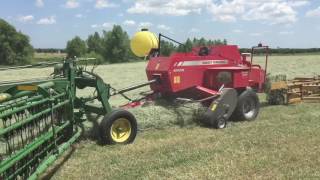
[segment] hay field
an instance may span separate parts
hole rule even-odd
[[[132,110],[138,121],[140,130],[135,143],[125,146],[101,146],[91,140],[84,140],[75,145],[75,149],[70,158],[57,170],[52,179],[215,179],[313,179],[320,179],[320,130],[320,104],[300,104],[287,106],[270,106],[262,107],[258,119],[253,122],[242,122],[230,123],[225,130],[217,130],[201,127],[194,123],[194,119],[197,109],[165,107],[156,105],[138,108]],[[268,68],[272,75],[285,74],[290,78],[297,76],[311,76],[320,73],[320,55],[315,55],[295,56],[271,56]],[[96,71],[104,80],[116,88],[120,88],[145,81],[145,70],[146,62],[106,65],[99,66]],[[30,69],[28,70],[16,70],[8,72],[0,72],[0,77],[5,80],[44,76],[50,73],[49,69]],[[117,106],[126,102],[120,97],[111,97],[111,104]],[[129,96],[136,96],[139,90],[128,93]],[[262,57],[257,57],[256,61],[263,65]],[[79,94],[87,94],[91,90],[85,90]],[[263,94],[260,100],[264,101]]]
[[[65,53],[36,53],[38,52],[34,53],[33,61],[32,62],[34,63],[41,62],[52,61],[56,61],[64,58],[68,55]]]

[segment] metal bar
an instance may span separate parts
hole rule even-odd
[[[46,141],[50,139],[52,136],[52,131],[51,131],[47,133],[38,138],[32,143],[28,144],[24,149],[22,149],[17,153],[16,153],[14,157],[10,157],[10,158],[0,163],[0,173],[2,173],[4,172],[18,161],[22,159],[33,151]],[[71,123],[68,121],[61,126],[57,127],[56,132],[59,132],[66,127]]]
[[[162,34],[159,34],[160,36],[165,38],[176,43],[180,45],[184,46],[186,45],[173,39],[169,37]],[[160,39],[159,40],[160,42]]]
[[[217,95],[213,95],[202,99],[196,100],[185,98],[176,98],[177,101],[179,101],[187,103],[199,103],[213,99],[220,96],[220,94],[215,94]]]
[[[112,93],[112,97],[114,95],[120,94],[133,90],[149,85],[157,82],[157,79],[152,79],[154,80],[151,80],[147,82],[135,85],[125,88],[121,89],[117,91],[113,94]]]
[[[266,82],[266,81],[267,75],[266,77],[267,73],[268,60],[269,52],[269,48],[270,47],[266,46],[266,54],[265,67],[265,71],[264,82]]]
[[[161,55],[161,35],[162,37],[161,33],[159,33],[158,38],[159,42],[158,43],[158,54]]]
[[[17,122],[8,127],[4,129],[0,129],[0,136],[4,135],[5,134],[22,126],[29,122],[33,121],[35,119],[40,117],[45,114],[47,114],[51,112],[51,108],[48,108],[48,109],[41,111],[41,112],[34,115],[26,119],[27,120]],[[66,104],[67,104],[71,101],[69,100],[65,100],[65,101],[58,104],[54,106],[53,105],[53,109],[56,109],[65,105]]]
[[[48,80],[49,80],[53,82],[63,80],[67,80],[67,78],[54,78],[56,79],[50,78],[43,78],[39,79],[38,78],[34,79],[28,79],[24,80],[10,81],[0,81],[0,85],[3,86],[13,86],[27,84],[36,84],[48,82]]]
[[[15,102],[8,104],[7,104],[2,107],[0,107],[0,112],[3,111],[7,110],[13,107],[13,105],[16,106],[20,106],[28,102],[38,100],[43,98],[43,96],[41,95],[37,95],[39,96],[36,96],[29,98],[21,100],[22,101]]]
[[[101,106],[99,106],[95,104],[85,104],[84,108],[87,112],[91,112],[99,115],[105,115],[107,113],[105,109]]]
[[[10,101],[10,100],[19,98],[25,96],[30,95],[34,93],[34,91],[22,91],[15,94],[15,95],[10,98],[6,99],[4,102]],[[37,85],[39,86],[39,87],[47,89],[47,88],[52,87],[56,84],[55,83],[51,81],[47,82]],[[21,83],[20,85],[22,85]]]
[[[108,101],[110,97],[110,85],[104,83],[102,79],[99,76],[96,81],[96,88],[98,95],[99,98],[98,98],[102,105],[106,113],[111,112],[112,108],[109,103]]]
[[[2,118],[16,113],[31,107],[44,103],[50,100],[50,98],[45,98],[45,99],[35,102],[31,103],[21,107],[13,109],[12,111],[5,113],[1,114],[0,112],[0,119]],[[62,96],[66,95],[66,93],[61,93],[63,94],[60,94],[52,97],[55,99],[60,97],[64,97]]]
[[[46,68],[46,66],[50,66],[58,64],[61,64],[62,62],[42,62],[35,64],[31,65],[17,66],[12,67],[0,68],[0,71],[11,70],[21,69],[30,68],[45,66]]]
[[[77,133],[67,142],[66,142],[59,146],[57,154],[54,154],[49,157],[39,165],[37,169],[28,179],[31,180],[36,180],[40,174],[42,174],[56,159],[72,145],[80,136],[82,132],[82,129],[78,127]]]
[[[31,103],[30,104],[17,108],[16,108],[13,110],[12,111],[1,114],[0,115],[0,119],[7,116],[11,115],[26,109],[46,102],[50,99],[47,98],[33,103]]]
[[[38,159],[34,159],[37,157],[49,150],[51,146],[53,146],[56,141],[58,141],[63,137],[59,136],[56,140],[55,142],[53,142],[52,142],[38,153],[35,155],[33,159],[28,160],[28,162],[26,162],[23,166],[18,169],[16,169],[16,170],[11,176],[10,175],[8,179],[11,179],[18,174],[25,168],[29,166],[30,166],[30,164],[36,160]]]

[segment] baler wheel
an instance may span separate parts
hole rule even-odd
[[[243,121],[245,120],[249,121],[254,120],[257,116],[259,112],[260,106],[259,99],[256,93],[252,89],[248,89],[243,92],[239,95],[237,106],[234,112],[231,117],[231,119],[239,121]]]
[[[237,93],[235,89],[229,88],[224,88],[221,93],[221,95],[217,99],[212,102],[208,109],[205,113],[203,118],[202,119],[202,123],[215,128],[218,129],[222,129],[226,127],[227,123],[227,122],[229,118],[233,112],[237,104]]]
[[[119,109],[113,111],[107,115],[105,116],[100,125],[100,132],[101,140],[103,144],[128,144],[133,142],[136,136],[137,132],[137,123],[135,117],[129,112],[125,110]]]

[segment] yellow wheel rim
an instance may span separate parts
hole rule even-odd
[[[129,139],[129,138],[131,134],[131,124],[129,120],[125,118],[118,118],[120,119],[115,120],[112,125],[110,131],[111,136],[114,142],[120,143],[124,142]]]

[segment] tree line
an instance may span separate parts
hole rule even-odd
[[[63,48],[36,48],[34,49],[36,53],[65,53],[65,49]]]
[[[66,51],[68,58],[79,57],[95,57],[103,62],[113,63],[126,62],[139,58],[134,56],[130,49],[130,40],[127,32],[122,29],[120,25],[114,25],[111,31],[107,31],[103,30],[101,35],[97,32],[96,32],[88,36],[88,37],[85,41],[78,36],[74,37],[73,39],[67,42]],[[161,41],[161,54],[166,56],[171,54],[173,52],[187,52],[191,50],[195,46],[205,46],[223,44],[227,44],[227,40],[208,40],[204,38],[199,39],[195,38],[192,40],[188,38],[184,45],[177,45],[172,42],[166,41]]]
[[[270,54],[279,55],[291,55],[304,53],[311,54],[316,53],[320,53],[320,48],[309,48],[305,49],[299,48],[270,48],[269,51]],[[251,48],[241,48],[240,51],[242,53],[249,53],[251,52]],[[262,51],[261,53],[263,53]]]

